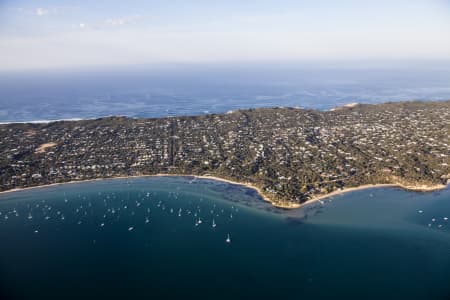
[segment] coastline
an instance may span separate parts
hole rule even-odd
[[[21,124],[47,124],[57,122],[70,122],[75,121],[94,120],[92,119],[86,118],[88,119],[80,118],[66,118],[68,119],[63,119],[45,120],[41,120],[21,121],[6,121],[0,122],[0,125]]]
[[[154,176],[165,177],[192,177],[202,179],[207,179],[214,180],[227,183],[230,184],[241,185],[254,190],[262,197],[264,201],[271,203],[274,207],[287,208],[282,206],[276,205],[272,200],[265,196],[263,192],[257,187],[249,183],[246,183],[234,181],[210,175],[195,175],[177,174],[173,174],[159,173],[161,174],[152,175],[148,175],[149,177],[151,176],[156,177]]]
[[[396,187],[407,191],[420,192],[430,192],[444,189],[449,185],[441,185],[427,186],[423,185],[419,186],[409,186],[398,183],[389,183],[385,184],[367,184],[355,187],[345,188],[341,190],[337,190],[327,194],[318,195],[305,202],[299,205],[303,207],[314,203],[327,198],[343,194],[350,192],[373,188],[377,188]]]
[[[367,184],[355,187],[351,187],[337,190],[327,194],[321,194],[314,197],[303,203],[296,203],[288,202],[286,204],[275,201],[266,196],[261,190],[261,189],[247,182],[240,182],[222,178],[211,175],[198,175],[180,174],[158,173],[159,174],[145,175],[121,176],[80,180],[76,180],[64,182],[20,188],[16,188],[0,192],[0,196],[3,194],[48,187],[57,186],[69,184],[99,181],[121,179],[129,179],[149,177],[190,177],[202,179],[208,179],[223,182],[230,184],[239,185],[255,190],[261,197],[265,201],[278,208],[289,209],[301,208],[315,203],[327,198],[344,194],[349,192],[373,188],[397,187],[408,191],[421,192],[430,192],[444,189],[449,185],[436,185],[430,186],[422,185],[416,186],[404,185],[399,183],[377,184]]]
[[[208,179],[223,182],[230,184],[239,185],[255,190],[261,197],[264,201],[268,202],[275,207],[282,208],[299,208],[302,204],[290,203],[286,205],[282,205],[276,202],[265,196],[261,189],[249,183],[244,183],[230,180],[214,176],[206,175],[173,174],[165,173],[157,173],[159,174],[144,175],[122,176],[111,177],[90,179],[82,180],[75,180],[64,182],[33,186],[31,187],[16,188],[0,192],[0,195],[8,193],[18,192],[22,191],[49,187],[62,185],[79,183],[100,181],[107,180],[124,179],[128,179],[150,177],[190,177],[202,179]]]

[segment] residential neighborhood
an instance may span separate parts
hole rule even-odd
[[[342,188],[381,183],[396,183],[406,186],[430,186],[446,184],[450,177],[450,101],[442,102],[405,102],[370,105],[360,104],[337,108],[331,111],[308,110],[296,108],[265,108],[233,111],[225,114],[215,114],[187,117],[173,117],[154,119],[135,119],[124,117],[110,117],[92,120],[54,122],[46,124],[0,124],[0,191],[47,184],[103,178],[164,174],[185,175],[209,175],[255,186],[267,197],[278,203],[302,203],[315,196],[329,193]]]

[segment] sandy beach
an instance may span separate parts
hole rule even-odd
[[[178,174],[158,173],[160,174],[147,175],[125,176],[121,176],[106,178],[101,178],[69,181],[60,183],[55,183],[43,185],[28,187],[20,188],[16,188],[0,192],[0,196],[2,194],[15,192],[34,189],[56,186],[67,184],[70,184],[86,182],[91,182],[104,180],[125,179],[129,179],[147,177],[191,177],[201,179],[207,179],[214,180],[237,185],[241,185],[254,190],[266,201],[270,203],[275,207],[282,208],[299,208],[302,204],[293,203],[289,203],[283,204],[276,202],[265,196],[263,192],[257,187],[249,183],[244,183],[230,180],[214,176],[208,175],[198,175]]]
[[[254,190],[257,191],[260,196],[266,201],[270,203],[275,207],[282,208],[298,208],[302,205],[295,203],[288,203],[284,204],[276,202],[271,199],[264,194],[261,190],[261,189],[247,182],[239,182],[226,179],[210,175],[196,175],[174,174],[157,174],[155,175],[148,175],[151,176],[169,176],[188,177],[192,177],[202,179],[209,179],[237,185],[241,185]]]
[[[388,184],[369,184],[363,185],[356,187],[352,187],[346,188],[329,193],[328,194],[318,195],[307,201],[301,204],[300,207],[305,207],[303,206],[309,205],[324,199],[338,195],[344,194],[349,192],[367,189],[374,188],[378,188],[395,187],[410,191],[421,192],[429,192],[438,190],[443,189],[447,187],[447,185],[433,185],[435,186],[419,185],[415,186],[411,185],[404,185],[397,183],[390,183]]]
[[[247,182],[239,182],[210,175],[200,175],[178,174],[158,173],[160,174],[147,175],[125,176],[121,176],[106,178],[101,178],[82,180],[78,180],[35,186],[31,187],[17,188],[0,192],[0,195],[3,194],[27,190],[49,187],[70,184],[78,183],[120,179],[128,179],[148,177],[191,177],[201,179],[209,179],[237,185],[241,185],[254,190],[266,201],[270,203],[275,207],[287,209],[292,209],[299,208],[316,203],[320,200],[354,191],[362,190],[372,188],[398,187],[407,190],[419,192],[427,192],[434,191],[446,188],[448,185],[436,185],[432,186],[422,185],[405,185],[397,183],[383,184],[368,184],[355,187],[351,187],[331,192],[332,193],[318,195],[303,203],[299,204],[299,203],[275,201],[266,196],[261,190],[261,189]]]

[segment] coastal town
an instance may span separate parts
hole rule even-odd
[[[59,183],[106,178],[152,175],[190,175],[214,177],[248,185],[258,190],[262,196],[278,206],[291,207],[340,190],[359,186],[381,184],[393,184],[414,190],[430,190],[445,186],[450,179],[450,101],[436,102],[420,102],[416,101],[373,105],[355,104],[337,108],[330,111],[321,111],[296,108],[265,108],[234,111],[224,114],[172,117],[153,119],[136,119],[124,117],[109,117],[92,120],[64,121],[36,124],[0,124],[0,191]]]

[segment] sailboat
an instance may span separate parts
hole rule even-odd
[[[226,244],[227,243],[231,243],[231,239],[229,234],[227,234]]]
[[[214,219],[213,219],[212,223],[212,227],[215,228],[217,226]]]

